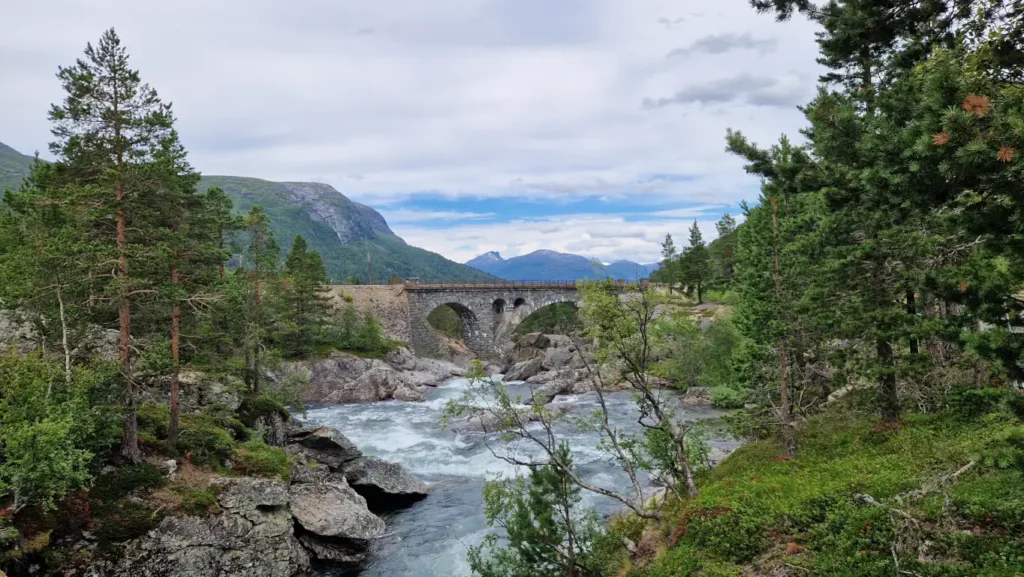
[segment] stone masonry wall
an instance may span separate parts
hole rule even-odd
[[[408,343],[412,343],[412,334],[410,323],[409,305],[404,285],[333,285],[330,292],[335,306],[340,307],[348,304],[344,296],[350,297],[352,305],[362,313],[372,313],[380,322],[388,338]]]

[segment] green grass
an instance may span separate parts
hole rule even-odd
[[[637,563],[628,574],[662,577],[681,575],[738,575],[748,568],[766,575],[786,564],[802,567],[801,574],[830,575],[897,575],[892,555],[895,550],[902,569],[918,575],[1004,575],[1011,577],[1024,570],[1024,475],[1020,469],[973,466],[956,481],[913,499],[905,494],[930,486],[1002,443],[1008,433],[1021,429],[1021,421],[1005,412],[966,421],[947,415],[910,415],[900,431],[876,431],[873,420],[835,410],[814,419],[800,431],[798,459],[780,459],[780,448],[772,441],[749,442],[716,468],[699,476],[700,497],[669,507],[669,521],[657,528],[665,552],[648,563]],[[790,543],[807,550],[790,555],[784,551]],[[869,495],[885,507],[869,504],[856,495]],[[887,507],[893,507],[913,517],[913,521]]]

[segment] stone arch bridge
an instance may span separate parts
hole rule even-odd
[[[440,333],[429,324],[427,317],[440,306],[450,306],[462,320],[464,343],[473,353],[482,358],[493,358],[507,346],[516,327],[532,313],[548,305],[565,302],[576,302],[578,298],[575,284],[570,282],[509,282],[480,284],[418,284],[412,283],[392,285],[340,285],[332,287],[338,306],[351,303],[364,312],[372,312],[381,322],[388,337],[407,342],[418,356],[437,356],[442,350]]]

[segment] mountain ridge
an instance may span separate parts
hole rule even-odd
[[[301,182],[277,182],[251,177],[216,175],[205,175],[200,178],[199,190],[204,192],[213,186],[221,187],[232,201],[235,212],[246,213],[253,205],[260,204],[271,219],[271,228],[284,254],[291,248],[295,235],[300,234],[306,239],[308,246],[322,255],[329,278],[338,283],[355,276],[361,282],[386,283],[392,277],[406,278],[418,277],[426,281],[479,281],[494,280],[493,276],[479,270],[450,260],[440,255],[408,244],[391,230],[384,217],[372,207],[353,201],[328,184]],[[0,193],[6,189],[16,189],[30,172],[34,159],[0,142]]]
[[[637,280],[637,278],[646,278],[656,269],[658,265],[644,265],[626,260],[619,260],[606,265],[600,264],[597,260],[579,255],[558,252],[546,249],[542,249],[523,255],[505,259],[496,250],[484,253],[466,262],[465,264],[506,280],[535,280],[544,281],[601,279],[609,277],[616,279]]]

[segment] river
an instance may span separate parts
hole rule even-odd
[[[360,577],[459,577],[471,574],[466,559],[467,547],[480,543],[489,531],[483,514],[481,490],[486,479],[493,475],[515,473],[514,468],[493,456],[487,445],[498,447],[501,442],[496,436],[482,433],[457,433],[441,429],[441,412],[447,400],[462,395],[469,385],[465,379],[455,379],[426,392],[427,400],[419,403],[390,401],[320,407],[309,410],[304,421],[337,428],[366,454],[401,464],[433,488],[430,496],[409,508],[386,516],[387,532],[374,543],[375,561],[360,573]],[[588,481],[609,488],[628,488],[628,478],[597,448],[598,436],[592,433],[579,433],[567,427],[566,433],[581,473]],[[620,428],[637,427],[633,402],[628,392],[616,392],[606,395],[611,421]],[[559,396],[552,403],[578,415],[591,414],[598,406],[595,394]],[[719,417],[721,412],[708,407],[685,406],[680,409],[682,418],[695,420]],[[621,507],[616,502],[584,492],[584,503],[607,515]],[[730,439],[720,436],[709,441],[713,448],[730,449],[737,445]],[[315,574],[321,577],[347,577],[353,573],[336,570],[323,570]],[[528,394],[524,386],[512,384],[508,386],[514,394]]]

